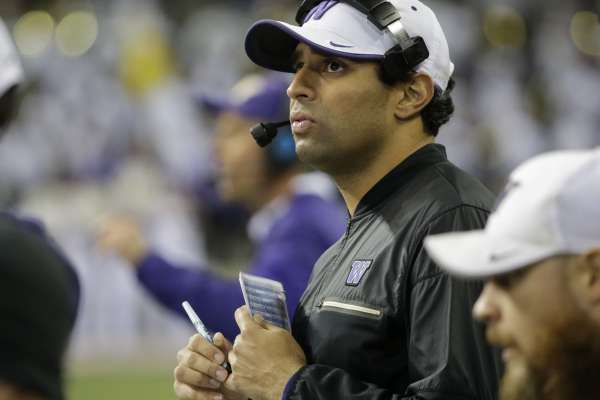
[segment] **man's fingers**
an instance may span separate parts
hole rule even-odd
[[[221,332],[217,332],[213,337],[213,344],[226,353],[227,353],[232,350],[232,345],[224,336]]]
[[[174,390],[176,397],[180,400],[223,400],[223,395],[220,393],[214,391],[197,388],[180,382],[175,381],[174,386]]]
[[[250,314],[247,306],[245,305],[238,308],[235,312],[234,316],[239,328],[241,332],[251,329],[259,327],[266,327],[266,323],[263,318],[263,324],[258,323]]]
[[[218,381],[206,375],[193,370],[187,367],[182,365],[178,365],[174,371],[174,377],[176,381],[182,383],[196,387],[202,388],[217,389],[220,387],[221,383]]]
[[[247,327],[249,323],[252,323],[252,321],[249,314],[248,309],[246,305],[240,307],[235,311],[234,316],[235,319],[237,324],[241,331],[243,331],[248,328]]]
[[[196,334],[190,338],[187,348],[191,351],[198,353],[204,356],[208,359],[220,364],[225,361],[225,355],[221,349],[217,346],[209,342],[200,335]]]
[[[207,358],[206,356],[197,352],[193,351],[186,347],[187,348],[182,349],[177,353],[178,365],[206,375],[209,377],[221,382],[225,381],[228,374],[227,370],[220,365],[222,362],[216,362]],[[220,358],[223,359],[223,354],[219,352],[221,356]]]
[[[262,315],[258,314],[255,314],[253,317],[254,321],[263,328],[268,330],[268,326],[267,322]]]

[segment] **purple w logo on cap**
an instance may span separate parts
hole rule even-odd
[[[336,0],[328,0],[320,3],[310,11],[304,19],[303,23],[305,23],[312,19],[317,20],[321,19],[324,14],[335,5],[340,2]]]
[[[351,269],[346,281],[346,285],[351,286],[357,286],[360,282],[362,278],[365,273],[370,267],[372,263],[372,260],[354,260],[352,262]]]

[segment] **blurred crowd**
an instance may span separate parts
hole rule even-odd
[[[98,226],[107,215],[131,214],[141,223],[154,246],[174,260],[191,265],[215,264],[225,276],[246,263],[253,245],[244,233],[244,212],[225,213],[211,190],[214,168],[211,133],[213,120],[198,107],[201,95],[224,93],[244,74],[254,70],[243,50],[243,35],[255,19],[275,17],[292,21],[297,1],[283,0],[194,1],[190,0],[29,1],[5,0],[0,6],[0,14],[10,28],[22,57],[27,77],[20,113],[0,148],[0,201],[3,206],[41,218],[77,266],[82,282],[83,298],[71,356],[83,360],[100,356],[129,358],[139,354],[141,342],[144,354],[171,354],[190,334],[192,325],[171,315],[150,300],[118,257],[101,252],[96,245]],[[436,11],[446,32],[456,69],[455,115],[438,137],[448,148],[449,157],[498,193],[508,172],[525,159],[548,149],[598,147],[600,118],[600,2],[592,0],[569,1],[427,1]]]

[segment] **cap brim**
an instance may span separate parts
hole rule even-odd
[[[427,252],[439,267],[453,275],[469,278],[485,278],[520,269],[550,256],[555,252],[522,244],[516,244],[506,247],[501,253],[490,250],[498,247],[483,229],[475,231],[445,233],[426,237],[424,244]]]
[[[22,84],[24,78],[22,70],[17,63],[5,63],[1,65],[2,69],[0,72],[0,96],[4,95],[11,87]]]
[[[367,49],[357,46],[331,31],[306,26],[296,26],[274,20],[260,20],[251,27],[246,35],[245,42],[245,49],[248,56],[254,63],[268,69],[285,72],[294,72],[292,55],[299,43],[304,43],[321,53],[357,60],[383,60],[383,55],[375,53],[373,49]]]

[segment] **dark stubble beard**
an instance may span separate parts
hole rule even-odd
[[[537,371],[532,368],[523,360],[514,361],[507,365],[505,372],[500,385],[500,400],[542,400],[541,389],[543,387],[542,380]]]
[[[549,340],[545,343],[544,348],[539,350],[540,357],[534,361],[516,360],[508,365],[501,383],[500,400],[600,400],[600,327],[596,325],[589,319],[583,318],[573,322],[564,330],[558,330],[549,335]]]

